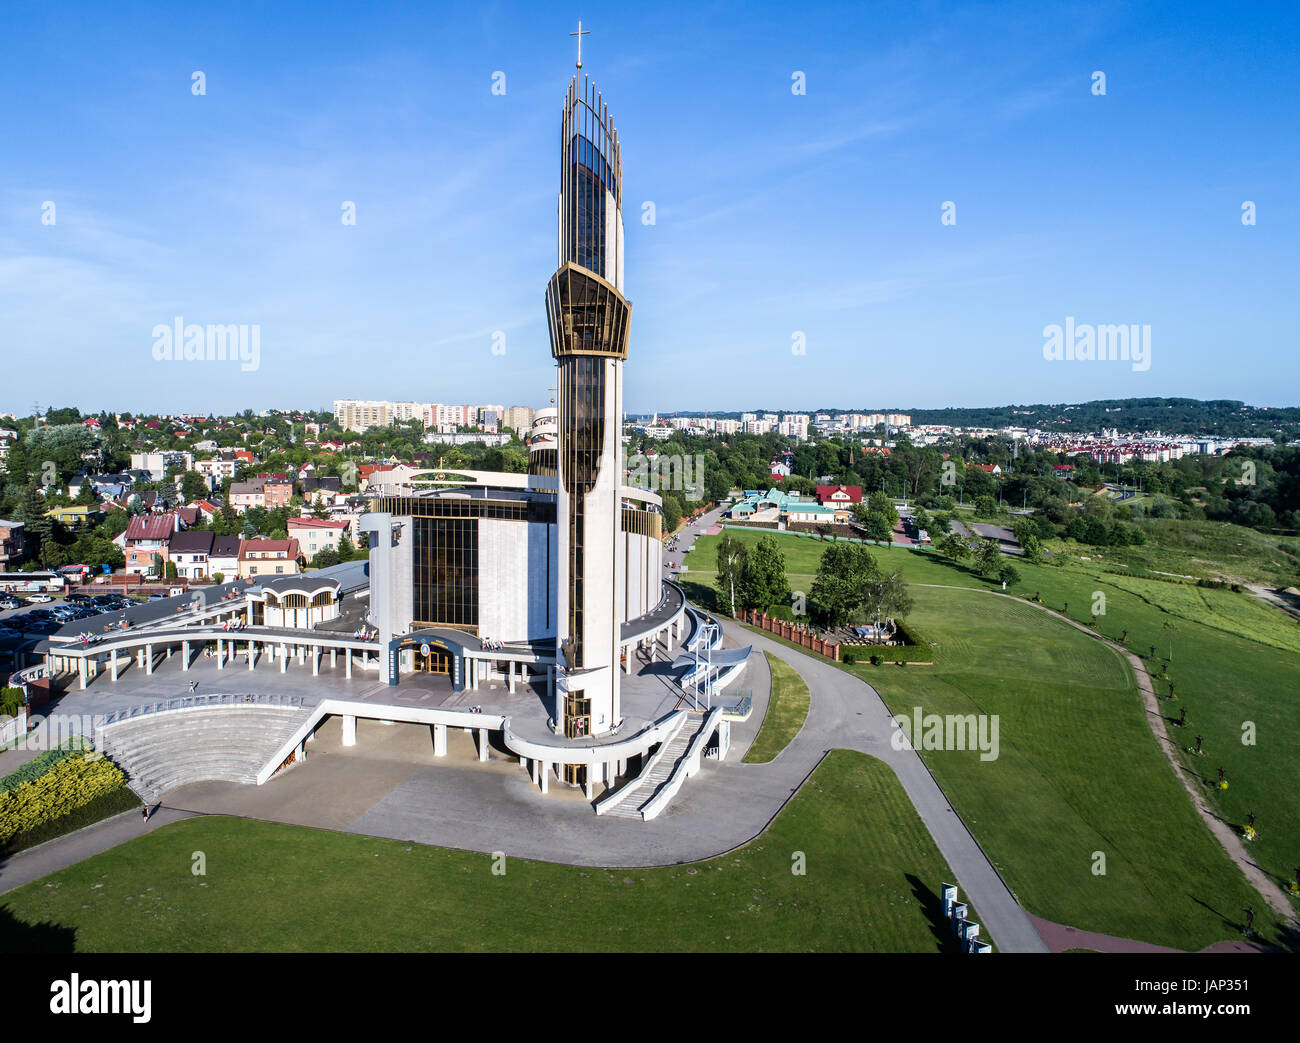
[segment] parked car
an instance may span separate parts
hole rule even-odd
[[[5,598],[0,598],[0,611],[21,608],[23,603],[16,599],[7,597]]]
[[[146,601],[152,602],[166,599],[168,595],[161,592],[155,592],[147,595]]]
[[[50,603],[54,601],[53,597],[46,593],[39,592],[29,596],[27,600],[31,603]]]

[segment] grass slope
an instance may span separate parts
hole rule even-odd
[[[837,750],[828,756],[763,836],[732,854],[686,867],[600,870],[508,859],[504,875],[494,875],[490,856],[234,818],[197,818],[170,825],[6,895],[0,902],[0,949],[16,951],[71,943],[80,951],[951,951],[954,945],[938,915],[938,884],[953,877],[895,777],[883,763],[858,753]],[[193,853],[206,857],[206,876],[191,875]],[[806,875],[791,872],[796,851],[806,858]]]
[[[793,740],[804,724],[810,707],[810,695],[807,686],[797,672],[783,660],[765,652],[772,680],[772,689],[767,711],[759,732],[743,760],[752,763],[770,762]]]
[[[1300,791],[1288,783],[1300,758],[1300,720],[1288,695],[1300,689],[1300,660],[1292,650],[1297,626],[1245,594],[1205,590],[1111,574],[1112,562],[1071,560],[1056,566],[1016,562],[1022,578],[1009,592],[1026,598],[1038,592],[1046,605],[1084,623],[1099,606],[1098,631],[1117,640],[1127,630],[1129,646],[1146,658],[1158,694],[1166,695],[1172,679],[1178,698],[1160,703],[1166,719],[1175,720],[1186,706],[1189,728],[1172,732],[1185,748],[1202,734],[1207,756],[1180,755],[1184,767],[1203,785],[1211,806],[1226,821],[1239,827],[1253,810],[1261,833],[1250,853],[1282,887],[1299,859],[1293,838],[1300,835]],[[1131,682],[1115,687],[1114,670],[1123,669],[1115,653],[1032,608],[1019,609],[1003,599],[987,599],[985,624],[971,629],[965,612],[981,599],[914,586],[917,609],[908,620],[936,643],[937,667],[903,671],[892,668],[855,668],[889,698],[910,707],[947,694],[956,705],[975,703],[1004,706],[1003,735],[1033,735],[1042,779],[1067,781],[1088,793],[1120,768],[1121,792],[1090,812],[1096,832],[1143,832],[1168,814],[1195,813],[1147,728],[1138,690]],[[1175,864],[1171,876],[1139,901],[1094,886],[1090,893],[1114,897],[1080,903],[1077,912],[1102,919],[1075,925],[1122,935],[1126,923],[1134,926],[1131,936],[1191,947],[1206,934],[1201,923],[1153,911],[1170,900],[1169,886],[1182,878]],[[1003,854],[1021,861],[1010,871],[1034,877],[1036,894],[1059,890],[1054,859],[1034,856],[1033,830],[1001,812],[971,824],[982,844],[998,848],[998,837],[1015,841]],[[990,584],[930,552],[893,550],[875,554],[884,567],[900,567],[909,583],[992,589]],[[821,548],[817,541],[784,534],[781,539],[793,585],[810,582]],[[1039,727],[1040,701],[1006,705],[1002,692],[1038,690],[1056,690],[1063,728]],[[688,558],[697,591],[706,597],[717,537],[705,537]],[[1211,865],[1197,852],[1214,838],[1200,823],[1178,841],[1202,870]],[[968,786],[984,787],[983,777],[941,779],[951,799],[962,807]],[[1227,937],[1242,911],[1200,898],[1217,911],[1218,937]],[[1142,723],[1114,732],[1104,717],[1076,714],[1075,703]],[[1091,774],[1071,769],[1082,746],[1092,747]],[[1159,776],[1174,786],[1153,805],[1150,788]],[[1222,792],[1209,786],[1223,765],[1231,788]],[[1151,937],[1135,932],[1145,929],[1137,905],[1149,906]],[[1191,890],[1180,884],[1178,902],[1196,904]],[[1036,786],[1035,774],[1025,771],[1020,781]],[[956,669],[964,659],[972,660],[967,672]],[[1048,908],[1030,908],[1056,920]],[[1152,864],[1168,866],[1168,856]]]

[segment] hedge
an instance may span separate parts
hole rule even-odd
[[[0,716],[9,717],[17,716],[25,701],[25,693],[21,687],[2,687],[0,691]]]
[[[74,754],[80,754],[89,749],[91,744],[83,736],[69,740],[56,749],[45,751],[21,766],[13,772],[0,778],[0,794],[12,790],[23,784],[34,781],[63,760]]]
[[[17,834],[31,832],[125,786],[125,779],[121,771],[103,756],[88,761],[84,756],[68,756],[33,781],[27,782],[8,792],[0,793],[0,844],[5,844]]]
[[[139,798],[126,786],[122,785],[103,794],[57,819],[46,822],[30,830],[13,835],[7,842],[0,843],[0,856],[7,856],[93,824],[106,818],[142,807]]]

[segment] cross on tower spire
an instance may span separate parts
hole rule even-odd
[[[582,67],[581,48],[582,37],[591,33],[583,30],[581,21],[579,19],[577,31],[568,33],[571,36],[576,36],[578,39],[578,50],[576,67],[579,71]]]

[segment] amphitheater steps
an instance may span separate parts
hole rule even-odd
[[[200,781],[226,781],[255,784],[258,772],[308,716],[309,710],[300,707],[239,705],[203,706],[142,715],[107,725],[100,734],[102,751],[122,769],[132,789],[147,803],[156,803],[170,789]]]

